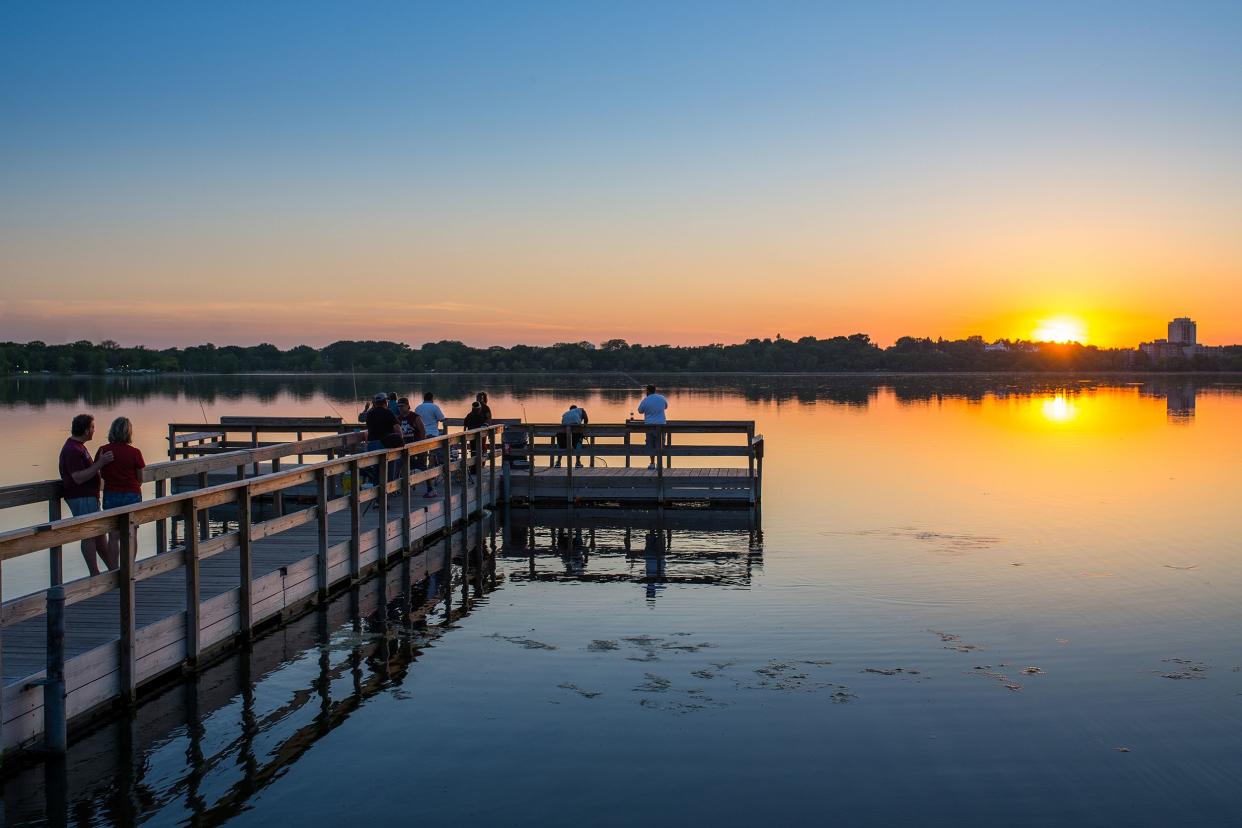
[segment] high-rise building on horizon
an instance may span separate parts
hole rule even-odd
[[[1197,328],[1196,323],[1188,317],[1180,317],[1172,320],[1168,325],[1168,337],[1167,341],[1171,344],[1185,346],[1196,346]]]

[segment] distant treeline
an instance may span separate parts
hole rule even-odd
[[[1191,358],[1154,362],[1139,350],[1103,349],[1088,345],[1005,341],[1002,348],[986,346],[980,336],[957,340],[903,337],[890,347],[880,348],[862,333],[823,339],[751,339],[741,344],[684,346],[630,344],[620,339],[550,345],[474,348],[457,341],[427,343],[417,348],[389,341],[340,341],[318,349],[303,344],[285,351],[267,343],[249,347],[206,345],[158,350],[141,347],[123,347],[111,341],[48,345],[42,342],[0,343],[0,374],[31,373],[76,374],[175,372],[226,374],[249,372],[560,372],[832,372],[855,371],[938,372],[983,371],[1242,371],[1242,346],[1231,346]]]

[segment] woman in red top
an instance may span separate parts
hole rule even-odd
[[[109,443],[99,451],[111,451],[114,461],[103,468],[100,473],[103,480],[103,510],[135,504],[141,502],[141,471],[146,465],[141,451],[132,445],[132,423],[127,417],[118,417],[113,421],[108,434]],[[110,532],[108,539],[108,549],[111,566],[115,567],[119,561],[120,543],[120,532]]]

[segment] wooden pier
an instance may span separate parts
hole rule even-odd
[[[0,745],[6,751],[33,744],[46,733],[52,750],[62,750],[66,723],[78,722],[115,703],[133,703],[141,690],[173,671],[194,669],[202,660],[240,640],[248,641],[258,628],[321,601],[338,585],[354,583],[364,574],[415,554],[426,539],[482,513],[500,498],[499,435],[502,426],[491,426],[390,449],[347,455],[127,506],[0,534],[0,578],[4,561],[50,549],[50,588],[6,602],[0,614],[0,674],[4,679],[0,702]],[[148,467],[144,479],[157,481],[205,474],[230,465],[242,473],[256,462],[294,455],[341,454],[357,449],[362,441],[358,431],[297,442],[174,461]],[[120,569],[63,584],[63,547],[112,530],[122,537]],[[0,507],[39,502],[53,482],[0,489]],[[234,530],[209,534],[210,509],[231,505],[239,516]],[[302,505],[281,497],[286,490],[312,482],[316,500]],[[254,505],[261,500],[283,501],[271,518],[256,521]],[[138,527],[156,524],[156,548],[139,549]],[[437,487],[435,499],[423,496],[427,482]],[[375,476],[379,486],[359,485],[367,475]]]
[[[252,639],[259,628],[288,619],[370,572],[414,557],[425,543],[501,504],[646,505],[749,506],[755,515],[762,494],[763,440],[750,421],[675,421],[654,427],[635,422],[570,427],[509,421],[369,453],[359,425],[331,418],[223,418],[219,424],[170,424],[168,461],[147,466],[142,479],[155,485],[156,499],[81,517],[62,518],[59,480],[0,488],[0,508],[47,502],[49,522],[0,534],[0,586],[6,561],[48,550],[48,588],[7,601],[0,611],[0,756],[41,742],[54,753],[65,750],[66,728],[89,720],[116,704],[131,705],[145,689]],[[79,541],[116,531],[122,540],[120,569],[64,583],[63,554],[77,555]],[[648,434],[658,456],[650,469]],[[682,467],[684,461],[717,465]]]

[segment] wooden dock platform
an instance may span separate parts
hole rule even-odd
[[[764,441],[751,421],[673,421],[655,426],[636,422],[571,426],[504,421],[395,448],[369,451],[358,425],[335,418],[222,418],[220,424],[169,425],[169,462],[148,465],[142,479],[154,483],[157,498],[131,506],[63,520],[59,480],[0,488],[0,508],[47,502],[48,523],[0,534],[0,586],[5,561],[44,550],[49,551],[49,588],[2,603],[0,619],[0,757],[44,739],[49,750],[64,751],[65,729],[115,704],[132,704],[141,691],[176,670],[194,672],[203,659],[252,638],[256,629],[328,599],[331,590],[356,582],[366,571],[413,559],[425,543],[503,503],[572,505],[577,509],[609,504],[668,506],[749,506],[752,535],[762,493]],[[122,546],[120,569],[63,583],[64,548],[75,554],[80,540],[116,531]],[[154,527],[153,548],[139,548],[139,526]],[[293,441],[260,442],[260,435],[296,436]],[[435,498],[422,497],[427,484],[437,487]]]
[[[0,534],[0,564],[18,556],[51,549],[53,584],[48,589],[5,602],[0,613],[0,745],[5,751],[26,746],[116,702],[132,703],[140,690],[172,670],[191,669],[212,652],[250,638],[259,626],[325,599],[336,585],[354,583],[367,571],[415,555],[425,540],[481,515],[500,498],[499,425],[407,445],[335,458],[137,504]],[[165,479],[209,472],[214,464],[247,464],[264,459],[264,453],[308,453],[358,445],[356,433],[271,447],[224,455],[171,461],[148,471]],[[57,581],[64,547],[109,531],[122,534],[121,568],[61,585]],[[264,496],[280,502],[284,491],[313,482],[316,502],[289,510],[285,501],[268,520],[256,520],[255,501]],[[238,511],[237,529],[210,535],[207,518],[211,509],[228,505]],[[15,505],[39,494],[37,485],[0,490],[0,505]],[[156,549],[138,548],[138,526],[158,525]],[[178,522],[184,529],[180,543],[164,531],[165,524]],[[368,488],[355,484],[371,474],[383,484]],[[437,486],[436,498],[422,496],[427,482]]]
[[[695,503],[720,506],[757,504],[761,500],[764,448],[764,438],[756,434],[754,421],[675,421],[653,426],[634,421],[618,424],[563,426],[551,424],[527,424],[509,427],[505,433],[508,457],[519,462],[506,465],[506,491],[508,498],[533,502],[655,504]],[[731,465],[703,466],[704,461],[722,461]],[[673,466],[676,457],[678,464],[690,459],[694,466]]]

